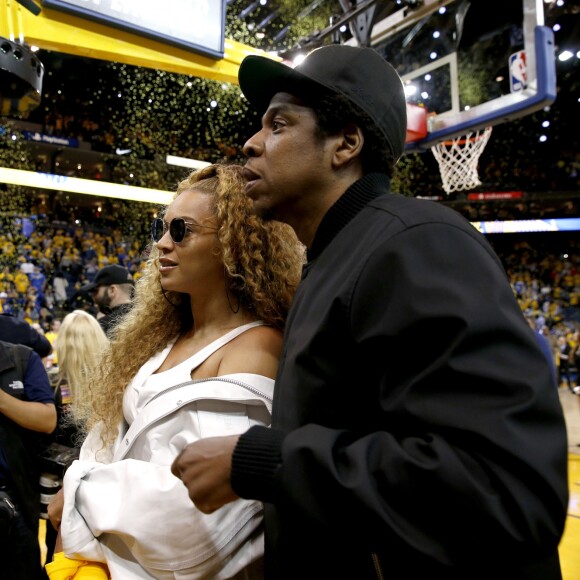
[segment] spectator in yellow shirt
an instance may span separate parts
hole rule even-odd
[[[14,277],[10,271],[9,267],[5,266],[0,274],[0,292],[10,293],[14,290],[15,286],[14,281]]]
[[[58,318],[53,318],[49,325],[49,330],[44,334],[54,348],[50,356],[52,361],[52,365],[58,365],[58,359],[57,352],[55,346],[55,342],[58,336],[58,334],[62,321]]]
[[[30,287],[30,279],[22,270],[18,270],[14,277],[14,281],[16,290],[19,294],[25,295]]]

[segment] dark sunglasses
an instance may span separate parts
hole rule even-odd
[[[168,230],[172,241],[177,244],[182,243],[188,231],[195,231],[195,228],[204,228],[214,230],[218,229],[215,227],[203,225],[193,222],[186,221],[184,218],[176,217],[169,224],[160,218],[155,218],[152,223],[152,228],[151,232],[153,241],[158,243]]]

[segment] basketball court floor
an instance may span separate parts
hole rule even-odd
[[[565,415],[568,433],[569,455],[569,481],[570,497],[566,525],[563,537],[560,544],[560,552],[563,580],[580,580],[580,449],[580,396],[572,395],[567,388],[560,388],[560,398]],[[44,541],[46,522],[41,519],[40,524],[39,538],[43,561],[46,553]]]
[[[565,530],[560,546],[560,555],[562,568],[563,580],[580,580],[580,448],[580,396],[573,395],[567,388],[560,388],[560,398],[566,419],[568,435],[568,448],[569,484],[570,496]]]

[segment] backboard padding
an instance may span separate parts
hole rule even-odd
[[[428,112],[428,133],[426,137],[407,142],[406,152],[426,150],[436,143],[462,135],[469,131],[506,122],[532,113],[552,103],[556,97],[556,68],[553,31],[544,25],[543,2],[539,0],[482,0],[475,2],[464,2],[460,0],[425,0],[414,7],[407,5],[374,24],[370,44],[397,69],[408,89],[408,103],[425,107]],[[510,59],[512,54],[523,53],[526,61],[527,85],[510,83]],[[518,86],[520,90],[513,92],[513,86]]]

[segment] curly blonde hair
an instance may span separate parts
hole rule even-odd
[[[192,173],[178,184],[176,195],[192,189],[212,196],[218,239],[229,291],[244,308],[268,324],[281,329],[284,325],[294,292],[299,281],[306,251],[290,226],[279,222],[262,220],[254,214],[252,201],[244,194],[245,182],[242,175],[242,167],[237,165],[215,164]],[[193,327],[189,295],[166,291],[164,298],[160,280],[157,245],[148,247],[149,255],[142,275],[136,283],[132,309],[111,332],[111,343],[91,382],[91,413],[87,425],[89,429],[98,423],[103,423],[102,437],[105,444],[111,443],[117,434],[122,417],[122,400],[125,389],[142,365],[164,348],[181,333]]]

